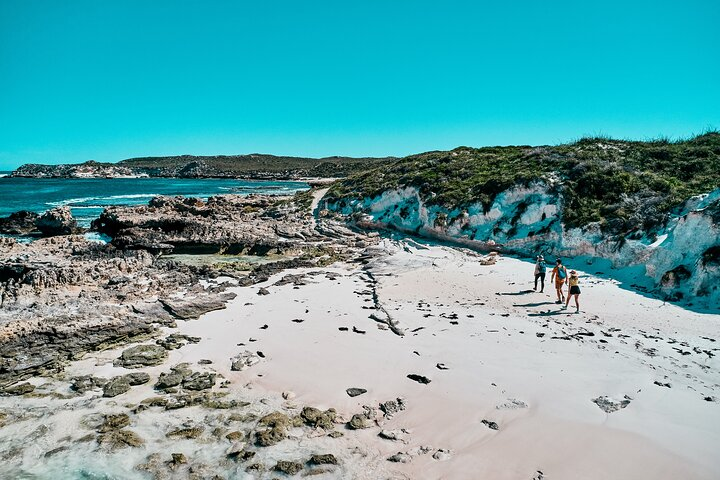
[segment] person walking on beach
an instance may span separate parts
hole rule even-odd
[[[563,291],[563,285],[566,283],[568,274],[566,267],[562,264],[562,260],[558,258],[556,261],[556,266],[552,269],[551,279],[554,283],[557,295],[558,300],[555,302],[558,304],[563,304],[565,301],[565,297]]]
[[[574,297],[576,306],[576,313],[579,313],[579,296],[581,292],[579,286],[579,281],[578,274],[575,270],[571,270],[570,275],[568,280],[569,288],[569,292],[565,306],[562,308],[567,309],[570,302],[571,297]]]
[[[544,284],[546,273],[546,266],[543,255],[539,255],[536,259],[534,274],[535,278],[534,283],[534,289],[532,290],[537,290],[538,280],[539,279],[541,283],[540,293],[544,292]]]

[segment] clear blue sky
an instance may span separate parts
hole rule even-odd
[[[585,134],[607,134],[619,137],[684,136],[720,125],[720,4],[717,0],[649,1],[402,1],[73,1],[0,0],[0,171],[28,162],[113,161],[128,157],[167,154],[227,154],[257,152],[302,155],[400,155],[461,145],[542,144],[568,141]]]

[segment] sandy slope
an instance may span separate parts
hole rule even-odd
[[[315,274],[294,285],[272,286],[282,275],[255,287],[234,289],[238,295],[227,310],[209,313],[199,321],[180,323],[180,332],[204,337],[201,342],[174,352],[173,361],[213,360],[218,370],[234,382],[270,392],[294,391],[297,403],[336,407],[347,416],[362,411],[361,407],[404,396],[409,408],[382,426],[387,429],[405,428],[411,431],[407,445],[378,438],[379,426],[359,433],[378,462],[397,452],[428,444],[434,449],[405,464],[386,463],[401,476],[413,478],[561,479],[654,478],[720,478],[720,461],[715,450],[720,441],[720,379],[717,356],[720,339],[720,318],[716,315],[700,315],[620,288],[613,282],[582,274],[582,314],[559,312],[550,295],[531,292],[532,265],[512,258],[500,258],[495,266],[483,266],[471,255],[446,247],[415,248],[384,241],[386,252],[366,266],[378,281],[375,286],[364,271],[350,265],[326,269],[341,274],[337,279]],[[407,333],[401,338],[367,317],[374,312],[371,291],[374,285],[381,303]],[[228,359],[245,348],[262,351],[266,357],[261,363],[243,372],[229,372]],[[622,400],[626,394],[632,400],[626,408],[607,414],[590,400],[602,396]],[[451,457],[443,462],[431,457],[438,448],[452,450]],[[350,387],[366,388],[368,393],[351,399],[344,391]],[[425,386],[405,377],[412,373],[427,376],[432,382]],[[511,398],[527,404],[527,408],[502,408]],[[484,419],[498,423],[497,432],[481,423]],[[270,295],[256,295],[259,286],[268,287]],[[436,363],[446,364],[447,370],[437,369]],[[353,333],[353,326],[367,333]]]

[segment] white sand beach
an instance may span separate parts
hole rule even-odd
[[[559,310],[548,280],[545,293],[532,292],[532,263],[499,256],[495,265],[483,265],[479,255],[459,249],[385,240],[374,251],[365,267],[338,263],[324,269],[298,269],[281,273],[261,285],[231,288],[238,296],[223,309],[166,330],[201,337],[200,342],[171,351],[166,364],[145,370],[154,376],[175,363],[212,360],[206,368],[227,378],[231,393],[262,400],[265,405],[290,412],[306,406],[337,409],[341,420],[392,399],[402,398],[407,408],[362,430],[348,430],[342,439],[321,439],[325,448],[335,454],[343,467],[318,478],[539,479],[636,479],[718,478],[720,466],[715,450],[720,438],[720,377],[716,369],[720,327],[718,315],[694,313],[620,287],[616,281],[599,278],[568,262],[581,273],[581,313]],[[110,363],[123,349],[95,353],[68,367],[68,375],[87,373],[107,377],[127,372]],[[168,414],[142,412],[134,422],[146,437],[168,421]],[[243,371],[230,371],[230,359],[245,350],[262,353],[260,362]],[[369,315],[379,316],[372,294],[405,334],[397,335]],[[279,452],[296,457],[312,440],[291,435]],[[153,395],[150,384],[137,387],[122,398],[125,405]],[[173,413],[175,420],[203,424],[184,409]],[[592,401],[605,396],[618,410],[608,413]],[[214,448],[193,446],[186,454],[201,457]],[[345,390],[352,387],[368,390],[352,399]],[[425,385],[407,377],[412,373],[431,380]],[[380,430],[394,431],[395,441],[380,437]],[[72,429],[78,418],[59,422]],[[145,455],[134,449],[126,458]]]

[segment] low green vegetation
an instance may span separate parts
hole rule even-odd
[[[118,162],[119,166],[129,167],[153,176],[195,176],[240,177],[266,174],[281,177],[301,176],[308,177],[343,177],[372,168],[380,164],[394,160],[394,158],[363,158],[341,157],[310,158],[268,155],[263,153],[243,155],[194,156],[189,155],[160,157],[146,157],[129,159]]]
[[[600,221],[604,228],[617,232],[630,232],[641,228],[649,230],[663,222],[668,213],[693,195],[708,192],[720,186],[720,133],[714,131],[686,140],[677,141],[659,140],[646,142],[617,140],[606,138],[585,138],[573,143],[555,146],[518,146],[478,148],[460,147],[450,151],[435,151],[406,157],[335,183],[326,198],[338,200],[376,196],[387,190],[405,186],[417,187],[425,202],[450,209],[480,202],[488,209],[498,193],[512,186],[540,180],[549,183],[564,198],[564,223],[572,227]]]

